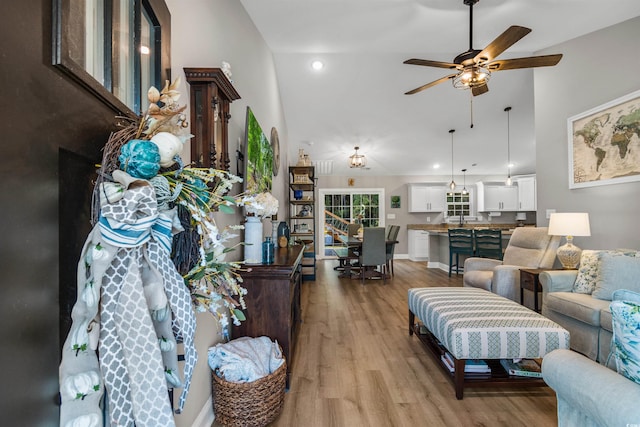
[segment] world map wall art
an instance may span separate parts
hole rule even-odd
[[[569,189],[640,181],[640,90],[639,90],[575,116],[568,118],[569,160]]]

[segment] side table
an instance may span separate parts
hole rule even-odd
[[[524,289],[532,291],[534,294],[534,309],[536,312],[540,312],[538,301],[538,295],[542,290],[539,280],[539,275],[542,271],[546,271],[548,269],[542,269],[524,268],[520,270],[520,304],[523,305],[523,291]]]

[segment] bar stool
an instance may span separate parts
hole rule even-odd
[[[475,257],[489,258],[502,260],[503,256],[502,245],[502,230],[498,229],[487,229],[483,230],[475,230],[474,235]]]
[[[457,276],[459,272],[459,255],[464,255],[473,256],[474,252],[473,241],[473,230],[471,229],[458,228],[458,229],[448,229],[449,243],[449,278],[451,274],[454,264],[452,263],[453,259],[453,255],[455,255],[456,262],[455,264]]]

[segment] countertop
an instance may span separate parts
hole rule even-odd
[[[436,235],[448,235],[448,228],[488,229],[501,229],[503,235],[511,235],[516,227],[516,224],[466,224],[462,227],[455,224],[407,224],[407,230],[420,230],[427,231]]]

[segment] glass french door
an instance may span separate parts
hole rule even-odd
[[[384,227],[384,189],[360,189],[319,189],[319,208],[323,215],[319,215],[319,221],[324,221],[319,229],[323,230],[323,236],[319,240],[319,248],[318,255],[322,258],[329,258],[337,256],[331,249],[332,246],[341,246],[340,235],[345,236],[347,224],[352,223],[360,224],[364,227]]]

